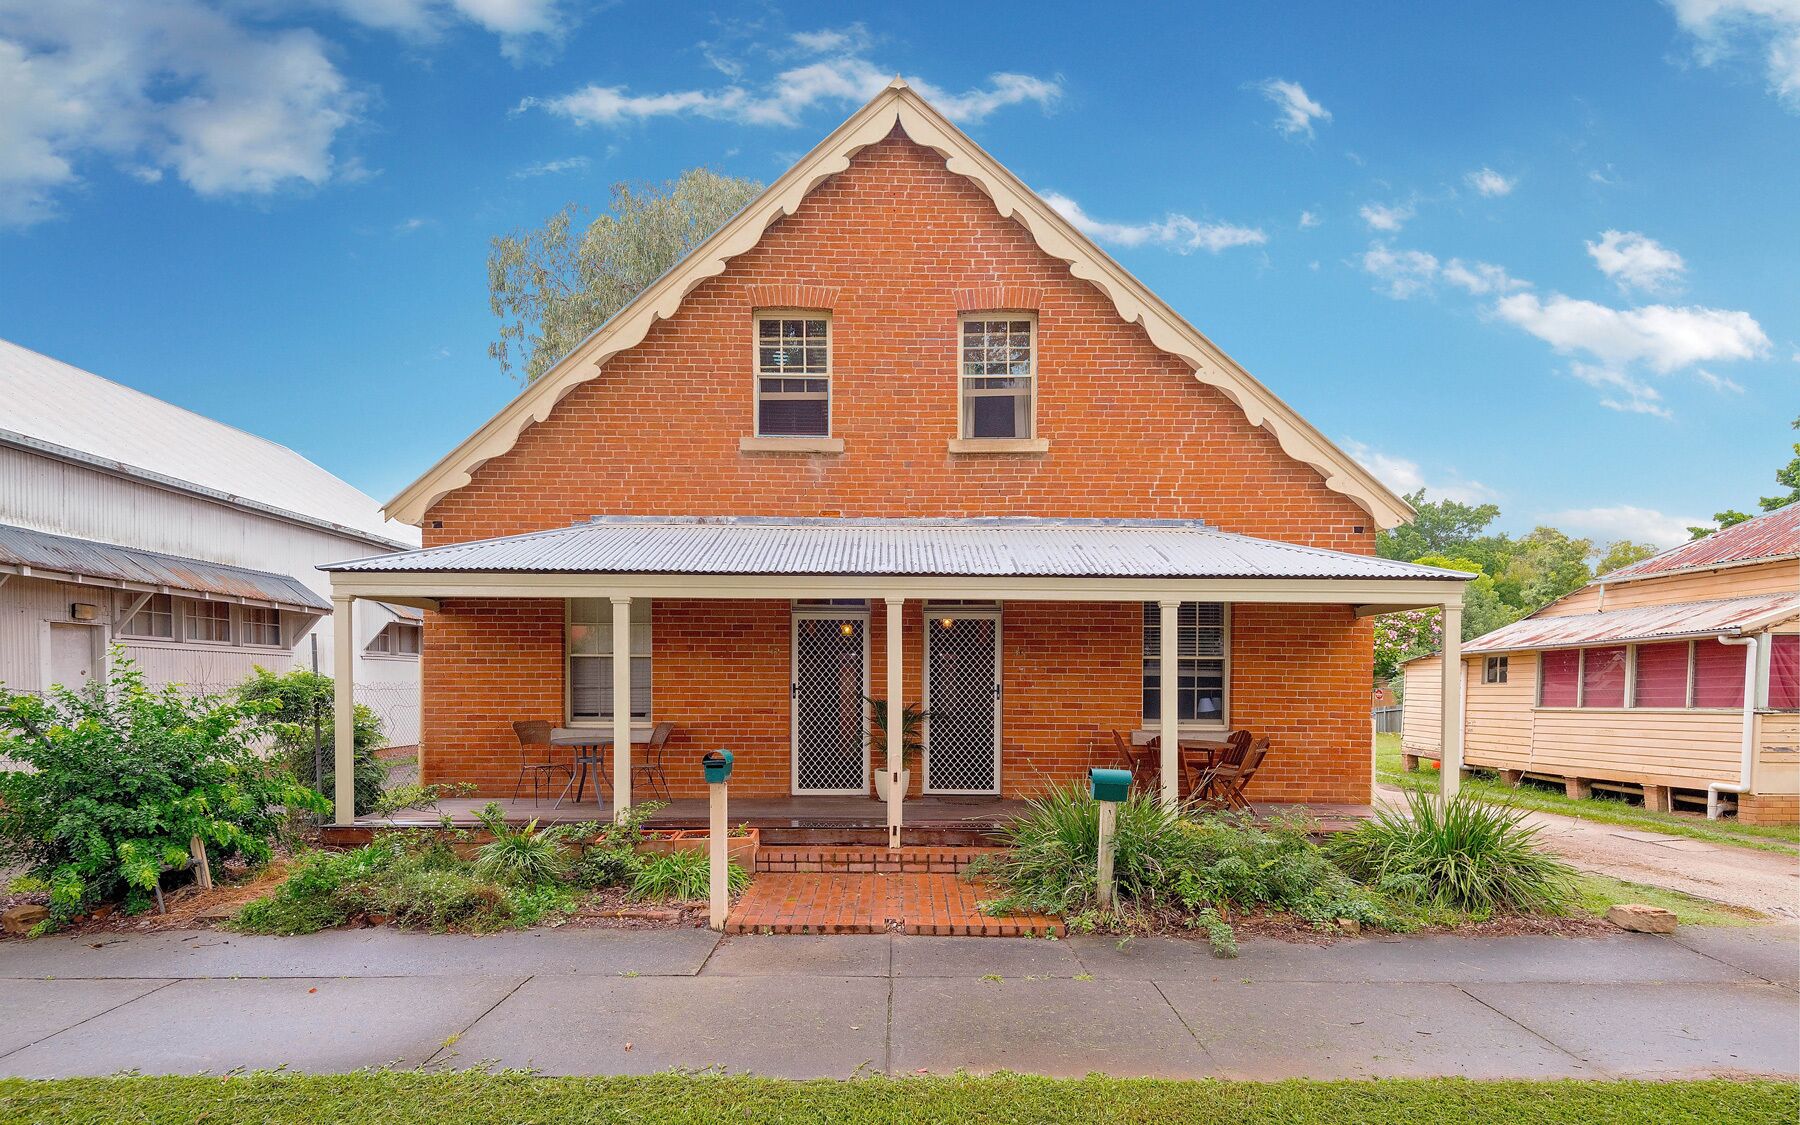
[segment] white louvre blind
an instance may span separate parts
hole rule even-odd
[[[570,599],[566,632],[570,719],[605,719],[613,716],[612,665],[612,606],[608,599]],[[651,712],[652,654],[651,603],[648,599],[634,599],[631,606],[631,717],[646,720]]]

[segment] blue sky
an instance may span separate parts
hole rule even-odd
[[[385,500],[517,392],[485,352],[497,326],[486,302],[486,241],[573,202],[603,206],[614,180],[662,180],[696,164],[771,180],[893,73],[902,73],[1250,370],[1396,486],[1500,503],[1513,531],[1547,520],[1586,535],[1673,541],[1682,524],[1771,491],[1800,392],[1800,0],[1712,0],[1530,5],[1194,5],[1185,15],[1115,3],[1105,19],[1044,4],[870,6],[860,21],[846,5],[585,5],[572,0],[60,0],[0,0],[0,336],[288,444]]]

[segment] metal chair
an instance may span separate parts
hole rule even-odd
[[[573,768],[571,764],[551,760],[553,724],[545,721],[516,721],[512,725],[520,747],[520,768],[513,795],[517,800],[526,775],[530,773],[533,783],[533,807],[539,803],[540,784],[545,774],[558,771],[573,775]],[[534,761],[534,749],[541,751]]]
[[[633,752],[631,770],[634,780],[638,774],[643,773],[653,792],[657,792],[665,800],[669,799],[670,793],[664,770],[664,748],[675,727],[674,722],[657,722],[654,727],[649,739],[640,752]]]

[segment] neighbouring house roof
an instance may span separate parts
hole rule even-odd
[[[1461,651],[1467,655],[1616,643],[1639,642],[1749,633],[1800,616],[1800,593],[1742,597],[1648,606],[1571,615],[1526,618],[1464,643]]]
[[[608,359],[641,343],[656,322],[673,316],[690,290],[724,271],[731,259],[753,248],[774,221],[795,213],[808,193],[827,178],[846,169],[857,152],[886,138],[897,125],[909,139],[944,156],[948,170],[971,181],[991,199],[1000,215],[1021,222],[1045,253],[1069,264],[1072,275],[1092,284],[1111,300],[1123,321],[1141,325],[1155,347],[1184,361],[1199,380],[1218,389],[1242,411],[1250,424],[1270,431],[1286,455],[1315,468],[1329,488],[1359,502],[1382,529],[1410,520],[1413,510],[1393,492],[1205,337],[898,77],[748,205],[516,397],[507,406],[386,505],[387,515],[416,525],[440,498],[469,484],[481,464],[510,450],[528,425],[546,420],[560,399],[599,374]]]
[[[415,607],[382,601],[375,601],[379,606],[398,620],[411,623],[423,623],[423,611]]]
[[[0,398],[7,406],[0,420],[0,442],[233,504],[373,540],[372,545],[414,546],[418,541],[417,529],[382,516],[378,502],[294,451],[273,442],[6,341],[0,339]]]
[[[330,611],[330,604],[292,576],[232,566],[0,524],[0,572],[145,592],[198,594],[315,613]]]
[[[1472,574],[1228,533],[1192,521],[1071,519],[1008,517],[962,519],[606,516],[569,527],[355,560],[321,567],[327,571],[393,573],[460,572],[935,577],[1269,578],[1436,579],[1465,582]]]
[[[1599,577],[1598,583],[1612,583],[1659,576],[1672,573],[1800,558],[1800,503],[1796,503],[1711,534]]]

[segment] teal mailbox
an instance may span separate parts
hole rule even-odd
[[[720,784],[727,781],[733,770],[733,753],[727,749],[705,753],[702,762],[705,779],[709,784]]]
[[[1133,779],[1131,772],[1123,769],[1095,767],[1090,770],[1093,797],[1098,801],[1111,802],[1121,802],[1126,799]]]

